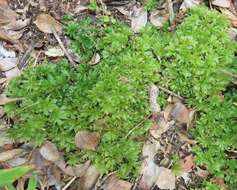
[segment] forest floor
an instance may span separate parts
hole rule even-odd
[[[49,131],[49,136],[40,138],[44,131],[35,131],[32,123],[32,133],[28,134],[29,130],[17,131],[13,139],[8,133],[26,118],[31,118],[27,114],[36,114],[32,121],[38,125],[42,125],[36,116],[41,114],[41,107],[33,108],[36,103],[28,93],[32,90],[38,90],[37,81],[41,84],[41,77],[52,82],[47,83],[49,89],[62,83],[52,80],[63,79],[68,80],[66,84],[75,82],[82,83],[80,88],[76,90],[70,87],[63,89],[66,95],[71,90],[81,93],[80,89],[88,83],[77,77],[68,79],[68,75],[75,75],[73,68],[86,63],[95,68],[102,65],[98,70],[101,84],[107,80],[110,70],[103,69],[103,64],[107,64],[104,57],[107,53],[112,60],[117,52],[109,49],[124,48],[124,56],[130,41],[135,52],[140,48],[136,54],[142,56],[137,58],[147,60],[142,55],[150,56],[145,46],[153,46],[155,38],[149,38],[156,35],[153,29],[162,30],[171,33],[177,31],[184,32],[179,27],[184,22],[188,10],[200,5],[207,7],[211,11],[216,11],[230,22],[225,34],[235,45],[237,34],[237,1],[225,0],[204,1],[198,0],[148,0],[144,1],[108,0],[5,0],[0,0],[0,144],[0,189],[15,189],[20,190],[29,189],[88,190],[92,189],[121,190],[138,189],[142,190],[171,189],[183,190],[190,189],[236,189],[237,179],[237,148],[232,139],[236,139],[236,107],[236,95],[231,95],[236,91],[237,79],[236,68],[224,72],[231,79],[218,92],[218,98],[224,101],[225,97],[229,98],[226,104],[222,103],[223,110],[213,111],[209,121],[200,117],[212,111],[211,104],[204,108],[201,104],[194,104],[199,101],[188,94],[192,85],[185,86],[180,92],[177,87],[169,86],[169,80],[165,81],[159,85],[152,84],[144,93],[137,93],[135,97],[139,94],[146,100],[149,106],[148,110],[142,111],[147,105],[142,103],[141,108],[142,117],[135,115],[137,124],[124,129],[123,135],[133,143],[137,141],[142,142],[138,156],[134,153],[134,162],[130,168],[133,158],[123,156],[120,160],[129,159],[120,163],[101,164],[102,171],[97,167],[98,161],[106,158],[97,156],[90,152],[84,154],[83,150],[97,151],[97,147],[104,143],[101,130],[94,128],[86,128],[82,131],[72,128],[73,133],[69,135],[59,130]],[[109,37],[102,42],[107,46],[100,49],[100,42],[95,38],[102,33],[100,29],[118,21],[126,25],[125,29],[115,24],[115,28],[108,28]],[[112,112],[111,107],[107,105],[103,119],[93,120],[91,115],[97,114],[92,112],[84,117],[97,125],[111,124],[106,119]],[[140,86],[133,91],[142,89],[143,81],[145,87],[150,77],[149,69],[129,65],[129,70],[142,69],[140,75],[145,79],[135,84]],[[107,148],[103,154],[114,154],[111,158],[130,153],[130,149],[125,146],[118,150],[111,144],[112,148],[101,145]],[[66,59],[71,68],[60,66],[65,71],[60,71],[50,66],[34,72],[29,71],[44,65],[54,65]],[[76,118],[77,113],[68,113],[64,110],[58,111],[66,115],[63,119],[56,115],[54,123],[49,115],[45,123],[60,126],[61,120],[67,120],[67,114],[72,114]],[[210,139],[217,138],[216,142],[199,137],[203,134],[209,133],[212,127],[219,124],[228,129],[219,132],[211,131]],[[156,52],[150,57],[155,62],[168,61],[177,61],[169,54],[154,56]],[[124,84],[130,83],[129,76],[124,76],[127,71],[120,75],[120,82]],[[219,143],[218,138],[226,131],[233,136],[223,139],[223,144]],[[198,127],[210,123],[214,123],[209,129],[193,132]],[[138,34],[147,26],[153,28],[151,34],[145,31],[140,39]],[[76,25],[85,18],[89,18],[93,21],[87,25]],[[222,114],[229,113],[225,122],[221,120],[222,116],[212,120],[218,113]],[[50,95],[43,90],[45,94],[35,94],[43,100],[47,100]],[[150,128],[145,131],[135,131],[139,128],[146,125],[149,120]],[[59,96],[55,93],[51,98],[56,101],[58,96],[63,102],[66,96]],[[20,101],[25,102],[26,108],[11,107],[11,105],[20,106]],[[100,87],[89,89],[88,94],[93,91],[100,93]],[[212,143],[221,148],[215,150],[208,147]],[[222,161],[218,162],[213,158],[220,153]],[[128,36],[128,41],[122,48],[124,36]],[[236,46],[230,49],[230,55],[236,53]],[[20,82],[14,82],[20,75],[29,79],[22,78]],[[139,81],[138,77],[131,72],[131,78]],[[192,34],[192,26],[187,24],[187,39],[189,28]],[[117,76],[116,67],[112,68],[111,73]],[[68,107],[61,106],[60,109],[74,109],[72,105]],[[128,123],[134,121],[125,115],[125,119]],[[52,73],[52,78],[47,78],[47,70]],[[45,110],[50,109],[49,103],[45,102]],[[172,42],[157,48],[162,50]],[[85,49],[77,50],[73,43]],[[26,94],[22,97],[12,97],[17,94]],[[100,86],[106,92],[102,95],[107,96],[106,87]],[[24,86],[28,81],[32,81],[32,85]],[[28,98],[32,100],[31,104],[24,100]],[[114,137],[111,131],[108,141]],[[210,41],[214,35],[212,30],[210,34]],[[130,109],[129,104],[127,108],[120,108],[125,111]],[[14,173],[14,168],[23,170]],[[82,125],[88,121],[80,120]],[[229,124],[234,126],[228,131]],[[93,74],[87,78],[93,80]],[[221,83],[219,79],[213,83]],[[81,46],[80,40],[85,40]],[[183,42],[177,40],[174,44]],[[184,47],[176,45],[177,49]],[[64,122],[69,126],[74,124]],[[78,31],[85,31],[86,35]],[[102,110],[102,106],[95,111]],[[134,167],[139,170],[133,172]],[[120,97],[127,96],[121,93]],[[230,47],[223,45],[223,53],[225,47]],[[93,96],[92,92],[87,98]],[[189,46],[188,41],[184,46]],[[159,69],[164,69],[162,64]],[[207,154],[203,153],[208,148]],[[189,51],[187,55],[194,53]],[[32,109],[38,109],[38,113]],[[133,109],[129,114],[137,110]],[[135,143],[127,146],[135,146]],[[86,114],[80,113],[82,117]],[[101,26],[98,20],[102,21]],[[212,49],[216,48],[214,44]]]

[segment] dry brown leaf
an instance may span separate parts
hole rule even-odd
[[[100,140],[99,135],[99,134],[95,132],[80,131],[76,134],[75,139],[76,146],[80,149],[91,150],[95,150]]]
[[[108,178],[102,186],[102,189],[107,190],[130,190],[132,186],[132,184],[126,181],[118,179],[118,178],[115,174],[113,175],[112,175],[109,177]]]
[[[170,114],[173,119],[181,123],[187,124],[189,121],[189,111],[182,103],[178,102],[176,103],[175,103],[173,108]]]
[[[23,149],[14,149],[10,150],[0,153],[0,162],[4,162],[12,159],[23,152]]]
[[[165,167],[160,167],[159,169],[160,171],[156,184],[159,187],[157,188],[163,189],[167,189],[171,190],[175,189],[175,176],[170,169],[164,168]]]
[[[145,7],[136,8],[138,7],[134,6],[133,13],[131,19],[131,26],[133,30],[133,31],[137,32],[145,26],[147,22],[147,17],[148,13],[147,12],[144,8]]]
[[[74,170],[73,167],[69,166],[67,166],[67,165],[63,159],[58,160],[55,164],[67,175],[71,176],[75,176]]]
[[[13,43],[14,39],[12,39],[12,37],[4,31],[1,29],[0,30],[0,39]]]
[[[5,145],[12,144],[15,142],[7,136],[6,132],[0,132],[0,147],[3,147]],[[0,129],[1,131],[1,127],[0,125]]]
[[[54,144],[50,142],[46,142],[40,149],[41,150],[39,150],[43,158],[44,158],[49,161],[54,162],[58,161],[60,159],[60,155],[57,148]]]
[[[183,172],[188,172],[192,170],[192,169],[195,165],[193,158],[193,157],[194,156],[190,155],[188,156],[187,156],[183,159],[180,161],[180,165]]]
[[[88,10],[88,7],[80,4],[78,4],[75,8],[73,12],[76,14],[80,13],[84,11]]]
[[[197,166],[197,171],[195,171],[195,174],[199,177],[203,179],[206,179],[207,178],[209,174],[207,170],[204,170],[198,167]]]
[[[17,65],[19,61],[19,59],[17,58],[0,58],[0,71],[4,72],[12,69],[17,66]]]
[[[212,5],[225,8],[230,8],[231,4],[231,1],[229,0],[214,0],[213,2],[212,0]]]
[[[99,179],[100,174],[97,170],[95,166],[93,165],[91,165],[86,171],[86,172],[79,180],[79,185],[78,190],[91,190],[94,186],[96,184],[98,177]]]
[[[225,8],[220,8],[220,10],[224,16],[225,16],[230,20],[231,24],[233,27],[237,27],[237,16],[229,10]]]
[[[158,10],[151,12],[151,14],[149,18],[151,23],[155,26],[160,28],[161,27],[169,20],[169,15],[167,12],[166,14],[160,11],[161,10]]]
[[[53,29],[55,29],[56,32],[61,33],[62,31],[62,24],[55,19],[51,16],[47,14],[41,14],[37,16],[36,21],[34,21],[34,22],[40,31],[44,32],[45,33],[53,33]]]
[[[0,25],[8,24],[10,23],[14,23],[16,20],[18,15],[12,10],[7,6],[1,5],[0,6]]]
[[[80,177],[84,175],[89,167],[91,162],[89,159],[88,161],[87,161],[83,164],[75,165],[77,166],[73,167],[74,172],[75,176]]]
[[[16,67],[10,70],[4,72],[6,73],[4,73],[8,81],[9,80],[13,79],[20,75],[21,72],[18,67]]]
[[[0,0],[0,6],[3,7],[8,7],[8,1],[6,0]]]
[[[16,167],[27,163],[27,159],[25,158],[17,157],[19,158],[10,159],[12,160],[7,161],[7,165],[10,167]]]
[[[7,95],[3,94],[0,94],[0,105],[4,105],[8,103],[16,101],[22,99],[20,98],[9,98],[5,96]]]
[[[179,132],[178,133],[178,134],[180,138],[181,141],[187,142],[187,143],[192,145],[197,144],[197,141],[195,140],[189,139],[186,135]]]

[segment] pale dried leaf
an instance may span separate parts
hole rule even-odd
[[[152,138],[148,140],[144,143],[143,148],[142,156],[144,159],[142,163],[141,169],[140,173],[142,177],[138,185],[138,188],[141,190],[150,190],[150,188],[154,185],[157,180],[159,173],[159,167],[155,164],[154,159],[154,157],[159,149],[160,149],[160,145],[158,141],[157,141]]]
[[[55,19],[51,16],[47,14],[42,14],[38,15],[35,22],[34,22],[40,31],[44,32],[45,33],[53,33],[53,28],[56,32],[61,33],[62,31],[62,24]]]
[[[165,168],[163,167],[159,167],[160,171],[156,184],[160,189],[167,189],[171,190],[175,189],[175,176],[170,169]]]
[[[27,159],[25,158],[17,157],[19,158],[12,159],[8,161],[7,162],[8,166],[11,167],[16,167],[27,163]]]
[[[13,43],[13,41],[16,39],[12,39],[12,37],[3,30],[1,28],[0,31],[0,39]]]
[[[14,22],[12,22],[2,28],[4,28],[6,30],[4,31],[13,30],[15,31],[20,30],[24,28],[28,25],[30,24],[31,19],[27,19],[23,20],[18,20]]]
[[[151,23],[155,26],[160,28],[161,27],[167,22],[169,18],[169,14],[165,14],[167,15],[161,13],[161,11],[157,10],[152,12],[151,13],[151,14],[149,18]]]
[[[4,47],[0,42],[0,60],[3,58],[15,58],[16,56],[15,52],[13,51],[8,50],[4,48]],[[1,60],[0,63],[1,65]]]
[[[132,184],[126,181],[122,180],[121,180],[114,174],[115,175],[111,175],[105,182],[102,186],[102,189],[105,190],[130,190],[132,186]]]
[[[54,144],[50,142],[46,142],[40,149],[41,150],[39,150],[41,154],[45,159],[49,161],[54,162],[58,161],[60,159],[60,155],[57,148]]]
[[[21,99],[19,98],[9,98],[5,96],[7,95],[3,94],[0,94],[0,105],[5,105],[5,104],[19,100]]]
[[[5,70],[5,75],[8,81],[9,80],[14,79],[15,78],[21,74],[21,72],[18,67],[16,67],[10,70],[6,71]]]
[[[49,49],[45,52],[45,56],[46,55],[49,57],[60,57],[64,56],[64,53],[60,47],[51,47],[53,48],[47,48]]]
[[[230,8],[231,4],[231,1],[229,0],[215,0],[211,2],[213,3],[212,4],[216,6],[226,8]]]
[[[7,6],[0,6],[0,25],[8,24],[16,21],[18,15],[12,10]]]
[[[138,8],[135,6],[134,5],[133,13],[131,19],[131,26],[133,30],[133,31],[137,32],[144,27],[145,27],[145,26],[147,22],[147,16],[148,14],[146,10],[142,7]]]
[[[74,172],[75,176],[79,177],[83,176],[86,172],[90,165],[90,160],[87,161],[83,164],[75,165],[77,166],[73,167]]]
[[[199,177],[203,179],[206,179],[208,177],[209,173],[207,170],[204,170],[199,167],[197,167],[197,171],[195,171],[195,174]]]
[[[220,10],[224,16],[225,16],[230,20],[231,24],[233,27],[237,27],[237,16],[229,10],[225,8],[220,8]]]
[[[130,18],[132,15],[132,11],[128,10],[127,9],[125,6],[119,6],[121,7],[116,7],[117,10],[122,14]]]
[[[193,157],[194,156],[190,155],[188,156],[187,156],[183,159],[180,161],[180,165],[183,172],[188,172],[192,170],[192,169],[195,165],[193,158]]]
[[[7,71],[8,71],[14,68],[18,65],[19,59],[17,58],[0,58],[0,71],[4,72]]]
[[[96,184],[98,177],[99,179],[100,174],[97,170],[95,166],[93,165],[91,165],[86,171],[86,172],[79,180],[79,185],[78,190],[91,190],[94,186]]]
[[[39,7],[41,11],[45,12],[47,9],[46,0],[39,0]]]
[[[95,132],[80,131],[76,134],[75,139],[76,146],[80,149],[91,150],[95,150],[100,140],[99,135],[99,134]]]
[[[13,149],[11,150],[10,150],[0,153],[0,162],[4,162],[12,159],[17,156],[23,152],[23,149]]]
[[[0,0],[0,6],[3,7],[8,7],[8,1],[6,0]]]
[[[88,7],[80,4],[78,4],[75,8],[73,12],[76,14],[80,13],[86,10],[88,10]]]
[[[180,7],[180,10],[185,11],[188,9],[192,8],[200,4],[201,2],[201,0],[184,0]]]
[[[90,62],[88,63],[91,65],[95,65],[99,63],[100,61],[100,56],[97,52],[96,54],[94,54]]]
[[[61,159],[56,162],[55,163],[65,174],[71,176],[75,176],[74,169],[73,167],[69,166],[67,166],[67,165],[63,159]]]

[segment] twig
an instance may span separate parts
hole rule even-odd
[[[62,190],[65,190],[76,180],[77,176],[74,176],[63,188]]]
[[[159,86],[158,87],[159,89],[169,94],[170,95],[171,95],[183,101],[184,99],[184,98],[177,94],[163,87]]]
[[[26,50],[24,54],[20,59],[18,65],[18,67],[20,70],[24,68],[27,64],[26,62],[30,56],[31,53],[35,47],[37,43],[33,42],[29,45],[29,46],[27,50]]]
[[[150,115],[149,114],[146,118],[139,123],[127,133],[127,134],[124,138],[126,139],[132,132],[140,126],[150,117],[152,116]]]
[[[169,15],[169,19],[170,25],[172,25],[174,21],[174,15],[173,4],[172,0],[167,0],[168,8]]]
[[[75,66],[76,64],[73,60],[71,56],[64,46],[62,41],[61,40],[54,27],[52,25],[52,29],[51,27],[54,36],[58,42],[59,44],[59,45],[65,54],[71,64],[71,65]]]

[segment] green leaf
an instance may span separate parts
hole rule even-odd
[[[29,181],[28,185],[27,190],[35,190],[37,185],[37,180],[36,175],[33,174],[29,180]]]
[[[0,170],[0,186],[6,185],[11,183],[23,176],[34,169],[34,167],[30,165],[25,165],[27,166],[21,166],[9,169],[4,169]]]

